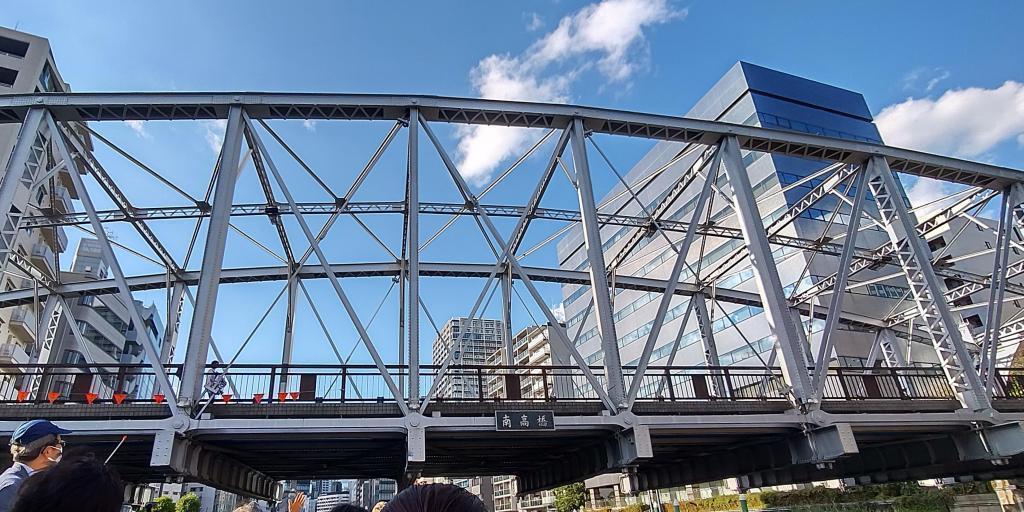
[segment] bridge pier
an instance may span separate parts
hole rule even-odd
[[[423,425],[418,413],[412,413],[410,418],[407,419],[406,436],[406,463],[404,471],[399,481],[399,485],[403,488],[413,484],[421,476],[424,465],[426,461],[426,431]]]
[[[1002,465],[1009,458],[1024,453],[1024,429],[1021,422],[1011,422],[989,426],[985,426],[952,436],[962,460],[989,460]]]
[[[793,464],[801,464],[808,463],[817,465],[829,463],[843,456],[860,452],[850,424],[840,423],[807,431],[802,437],[789,439],[789,445]]]
[[[179,436],[175,431],[166,430],[157,433],[154,438],[150,465],[154,467],[166,468],[188,480],[193,480],[242,495],[271,500],[279,500],[281,495],[281,485],[272,478],[259,471],[240,463],[222,450],[212,448],[202,443]]]

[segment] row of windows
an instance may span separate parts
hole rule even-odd
[[[762,308],[751,306],[745,306],[732,312],[728,315],[737,325],[744,320],[757,315],[763,312]],[[696,329],[687,333],[680,338],[679,349],[685,348],[697,343],[701,340],[700,331]],[[671,352],[674,343],[668,343],[652,352],[651,361],[656,361],[668,356]],[[727,318],[724,317],[716,320],[712,324],[712,332],[715,333],[721,332],[732,325]],[[637,358],[626,365],[629,366],[636,365],[640,358]]]
[[[666,220],[674,221],[678,220],[694,209],[698,196],[694,195],[685,204],[670,215],[666,217]],[[623,226],[610,236],[602,244],[602,249],[606,250],[623,238],[634,228],[629,226]],[[753,187],[754,195],[758,196],[774,185],[773,176],[770,175]],[[767,153],[761,152],[744,151],[743,162],[748,167]],[[668,188],[657,197],[646,205],[647,211],[653,211],[665,198],[672,190]],[[716,179],[715,184],[720,187],[727,183],[727,176],[722,172]],[[656,237],[651,236],[644,239],[640,242],[635,250],[639,250]],[[589,261],[585,259],[574,268],[578,271],[588,267]],[[731,211],[724,207],[719,215]]]
[[[122,349],[112,343],[101,333],[95,329],[91,325],[86,322],[79,320],[77,324],[84,337],[98,347],[104,352],[114,359],[120,361],[122,354]]]
[[[909,288],[898,286],[883,284],[870,284],[866,287],[868,295],[885,298],[894,299],[901,299],[909,292]]]
[[[825,136],[881,144],[880,140],[873,138],[865,137],[804,122],[768,113],[762,112],[759,115],[762,126],[772,128],[779,128]]]
[[[627,317],[641,307],[660,297],[657,292],[648,292],[619,310],[613,317],[616,323]],[[723,279],[718,282],[718,287],[729,288],[734,287],[754,277],[753,270],[749,267]],[[773,257],[777,262],[798,251],[798,249],[787,247],[779,247],[773,251]],[[598,334],[596,326],[580,335],[577,340],[576,346],[580,346]],[[730,246],[730,250],[742,244],[740,240],[733,240],[708,254],[712,261],[719,259],[723,254],[718,254],[711,258],[712,254],[726,246]],[[581,321],[585,310],[575,315],[567,322],[567,326],[575,325]],[[681,279],[687,279],[689,271],[685,269]],[[790,289],[795,285],[789,285]],[[617,294],[621,289],[616,291]]]
[[[24,58],[27,54],[30,43],[1,36],[0,37],[0,53],[19,58]]]
[[[762,354],[769,351],[774,345],[775,341],[774,336],[770,335],[751,342],[750,347],[745,344],[741,347],[723,354],[719,355],[720,363],[724,366],[728,366],[755,356],[755,349],[757,354]]]

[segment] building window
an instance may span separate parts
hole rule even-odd
[[[24,58],[27,54],[30,43],[0,36],[0,53],[10,55],[15,57]]]
[[[57,86],[57,81],[53,71],[49,64],[46,63],[40,75],[39,81],[45,91],[50,92],[56,92],[61,89]]]
[[[70,349],[66,349],[62,355],[62,363],[74,365],[78,366],[86,363],[84,356],[80,352]]]
[[[15,70],[3,67],[0,67],[0,86],[13,87],[15,83],[17,76],[18,72]]]

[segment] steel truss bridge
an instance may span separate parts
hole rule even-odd
[[[1019,341],[1024,321],[1004,321],[1002,305],[1024,294],[1024,287],[1010,280],[1024,273],[1024,260],[1012,261],[1023,220],[1022,171],[862,142],[703,120],[575,106],[422,96],[231,93],[20,94],[0,97],[0,123],[20,123],[21,131],[0,186],[0,210],[6,213],[0,236],[4,272],[26,277],[30,285],[0,292],[0,308],[37,307],[39,346],[51,347],[60,318],[70,318],[72,298],[110,293],[131,305],[133,292],[165,288],[170,299],[165,345],[186,332],[184,364],[164,362],[148,332],[141,333],[148,364],[32,364],[0,368],[18,376],[0,391],[0,430],[8,432],[28,417],[54,417],[76,431],[75,440],[109,452],[125,433],[129,438],[117,459],[123,476],[138,483],[180,476],[253,496],[272,497],[281,479],[381,476],[407,481],[419,475],[516,474],[523,493],[618,471],[635,490],[738,477],[749,487],[843,477],[865,482],[951,476],[966,478],[1018,477],[1024,472],[1024,370],[996,366],[998,347]],[[449,357],[439,366],[420,362],[422,318],[434,323],[420,293],[421,277],[484,279],[484,286],[467,317],[479,318],[485,298],[498,287],[507,326],[519,287],[553,326],[551,344],[572,354],[571,366],[458,365]],[[211,350],[224,361],[211,335],[221,284],[281,281],[288,305],[282,361],[266,365],[230,364],[226,396],[204,399]],[[227,120],[222,145],[206,196],[195,197],[97,132],[99,122]],[[336,193],[267,123],[279,119],[371,121],[391,128],[345,193]],[[479,193],[469,186],[434,129],[441,123],[541,129],[543,139]],[[88,225],[111,265],[109,278],[72,283],[43,271],[13,248],[19,231]],[[682,142],[675,159],[630,183],[621,176],[620,207],[596,201],[589,160],[606,155],[597,144],[603,136]],[[707,311],[710,301],[762,307],[774,340],[773,358],[757,368],[720,365]],[[744,151],[820,160],[824,168],[797,183],[810,190],[772,222],[763,221],[742,156]],[[945,265],[923,238],[958,218],[974,218],[988,204],[1000,205],[994,247],[974,255],[991,259],[991,273],[974,274]],[[400,360],[385,361],[345,289],[352,278],[391,276],[400,289]],[[563,328],[537,288],[537,283],[585,284],[605,358],[599,366],[589,365],[574,346],[581,328]],[[311,280],[326,281],[339,303],[311,305],[337,357],[337,364],[291,364],[295,303]],[[657,313],[638,362],[625,366],[620,362],[612,298],[614,289],[656,292]],[[580,229],[589,267],[581,270],[524,265],[524,235],[539,218],[564,225],[543,243]],[[696,368],[673,365],[678,336],[668,366],[650,365],[671,302],[682,296],[689,302],[682,323],[696,314],[707,364]],[[187,201],[139,208],[92,153],[90,139],[102,142]],[[889,315],[878,318],[843,311],[843,302],[865,273],[881,269],[906,280],[910,291]],[[420,252],[453,223],[467,217],[478,227],[495,261],[420,261]],[[406,144],[403,201],[355,201],[354,196],[399,134]],[[374,262],[330,261],[320,244],[338,218],[350,218],[393,258]],[[773,246],[829,255],[837,260],[836,273],[788,294],[774,265]],[[488,204],[482,197],[546,142],[554,142],[528,198],[521,204]],[[943,208],[925,215],[907,208],[898,172],[967,186]],[[836,335],[843,330],[874,333],[880,368],[846,368],[828,365]],[[842,197],[834,212],[852,219],[839,236],[799,238],[785,229],[825,197]],[[17,201],[64,169],[70,176],[84,212],[67,214]],[[621,269],[640,244],[650,237],[664,237],[674,253],[668,280],[633,275]],[[420,201],[420,154],[436,152],[462,201],[442,203]],[[329,201],[298,201],[266,145],[277,144],[331,196]],[[373,365],[354,365],[341,355],[320,315],[327,308],[349,319]],[[179,260],[147,223],[175,219],[193,223],[197,269]],[[279,266],[224,268],[226,240],[232,228],[281,261]],[[624,205],[687,155],[694,155],[659,201],[640,215],[624,214]],[[496,431],[496,411],[553,411],[553,431]],[[239,231],[232,218],[266,216],[279,236],[274,250]],[[548,185],[565,174],[578,196],[577,209],[541,208]],[[742,240],[743,245],[702,270],[690,250],[716,239]],[[235,184],[250,161],[267,200],[255,204],[234,201]],[[389,247],[363,220],[375,215],[401,216],[401,247]],[[940,364],[935,368],[909,366],[897,346],[907,340],[929,344]],[[757,292],[716,287],[715,283],[741,262],[752,266]],[[165,271],[149,275],[125,275],[114,249],[155,260]],[[965,297],[988,308],[983,333],[975,338],[961,328]],[[455,396],[438,384],[451,374],[498,391],[484,396]],[[107,237],[105,223],[128,224],[147,246],[131,248]],[[882,228],[889,242],[873,248],[855,243],[865,222]],[[676,221],[667,214],[685,191],[697,199],[692,215]],[[824,321],[819,350],[811,354],[802,319]],[[710,222],[703,215],[716,195],[732,208],[726,221]],[[429,239],[422,239],[421,216],[448,216],[449,222]],[[84,180],[94,180],[116,209],[97,209]],[[604,226],[626,227],[627,235],[604,251]],[[53,393],[52,382],[72,380],[71,392]],[[328,216],[319,234],[309,227],[311,216]],[[516,219],[512,231],[499,229],[493,219]],[[525,397],[516,390],[527,384],[542,392]],[[192,310],[189,328],[179,326],[185,308]],[[88,392],[99,375],[106,391]],[[134,325],[144,325],[137,310],[129,308]],[[308,250],[293,253],[295,235]],[[286,219],[298,226],[299,236],[285,228]],[[504,361],[512,361],[510,335]]]

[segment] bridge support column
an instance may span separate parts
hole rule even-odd
[[[991,409],[991,404],[979,375],[945,296],[946,288],[938,278],[931,263],[932,254],[924,240],[917,231],[915,220],[904,202],[905,194],[884,157],[874,156],[869,160],[867,170],[867,185],[875,198],[880,217],[893,247],[896,261],[902,269],[912,292],[913,298],[938,357],[940,364],[953,391],[964,408],[977,411]]]
[[[191,325],[182,374],[179,401],[183,404],[189,404],[201,398],[204,372],[209,347],[219,288],[219,284],[236,182],[241,170],[239,166],[243,131],[241,106],[232,106],[229,111],[226,131],[220,157],[212,210],[204,250],[200,277],[196,294],[197,298]]]
[[[425,429],[422,425],[422,418],[414,417],[407,422],[407,456],[405,470],[399,481],[403,486],[412,485],[419,478],[426,460],[425,435]],[[416,416],[420,415],[412,413]]]
[[[846,455],[860,453],[851,427],[847,424],[837,424],[808,431],[802,437],[790,439],[789,444],[793,464],[826,464]]]
[[[953,439],[962,460],[992,460],[995,464],[1004,459],[1024,453],[1024,425],[1020,422],[1011,422],[993,426],[987,426],[968,432],[954,435]]]
[[[221,489],[252,497],[271,500],[279,500],[281,493],[280,484],[270,477],[241,463],[219,451],[209,449],[201,443],[183,438],[172,431],[162,431],[155,436],[150,465],[158,467],[166,467],[182,476]]]
[[[626,393],[615,326],[611,296],[603,251],[597,210],[587,156],[584,128],[582,120],[577,118],[572,121],[570,139],[576,176],[578,197],[591,280],[591,292],[593,296],[599,336],[601,340],[608,396],[615,405],[621,408],[626,406]]]
[[[734,194],[734,206],[749,254],[764,312],[771,334],[775,336],[777,346],[781,355],[780,362],[792,402],[799,407],[803,407],[811,397],[811,385],[807,367],[806,347],[789,307],[768,240],[766,231],[752,189],[750,178],[744,165],[736,137],[732,136],[726,138],[722,144],[724,167]]]
[[[605,445],[608,452],[608,463],[609,469],[619,469],[632,466],[644,459],[649,459],[653,457],[653,450],[649,428],[645,425],[638,425],[618,433]]]

